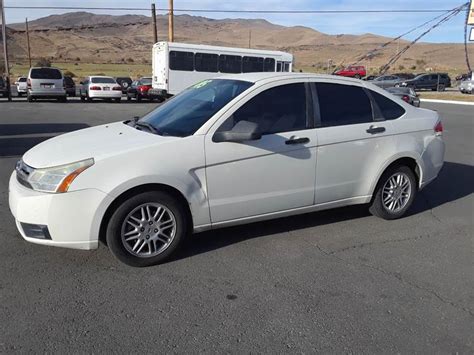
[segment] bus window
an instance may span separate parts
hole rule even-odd
[[[284,70],[282,71],[286,72],[289,72],[290,70],[290,64],[289,62],[285,62],[284,65]]]
[[[282,62],[278,61],[277,64],[277,68],[276,70],[277,72],[281,72],[282,70]]]
[[[169,57],[169,68],[172,70],[189,71],[193,71],[194,69],[194,53],[190,52],[174,51],[170,51]]]
[[[275,70],[275,59],[271,58],[265,58],[264,63],[264,72],[274,72]]]
[[[195,62],[194,67],[196,71],[203,72],[218,72],[218,57],[220,57],[216,54],[202,53],[196,53],[194,59],[195,57]]]
[[[223,73],[241,73],[242,71],[242,57],[240,56],[228,55],[220,55],[219,58],[219,71]]]
[[[246,73],[247,72],[261,72],[263,71],[264,63],[264,59],[260,57],[249,57],[245,56],[243,57],[242,68],[242,72]]]

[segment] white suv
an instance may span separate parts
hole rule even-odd
[[[444,151],[441,122],[436,112],[411,106],[370,83],[348,78],[305,74],[254,73],[226,76],[196,84],[140,119],[114,123],[65,134],[40,144],[26,153],[11,176],[9,202],[19,230],[26,240],[40,244],[82,249],[95,249],[103,239],[117,258],[130,265],[145,266],[162,262],[174,252],[189,233],[354,204],[369,204],[372,214],[389,220],[403,216],[410,207],[418,191],[435,178],[443,165]]]

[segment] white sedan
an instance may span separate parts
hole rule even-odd
[[[122,92],[122,88],[116,81],[113,77],[101,76],[90,76],[85,79],[81,83],[80,92],[80,96],[82,102],[86,100],[91,101],[94,99],[113,100],[117,102],[121,102]]]
[[[373,215],[389,220],[399,218],[406,214],[419,190],[436,178],[443,164],[445,147],[442,137],[443,127],[437,112],[411,106],[370,83],[343,77],[288,73],[254,73],[219,77],[196,84],[141,118],[94,127],[55,137],[29,150],[18,163],[9,183],[9,204],[20,233],[28,241],[39,244],[81,249],[96,249],[100,240],[105,242],[119,260],[134,266],[146,266],[162,262],[174,253],[189,233],[355,204],[368,204]]]

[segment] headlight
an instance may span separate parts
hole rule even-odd
[[[31,188],[37,191],[55,193],[60,193],[67,192],[74,179],[82,172],[94,164],[93,158],[69,164],[47,168],[35,169],[27,166],[21,160],[16,167],[18,180],[22,183],[26,182]]]

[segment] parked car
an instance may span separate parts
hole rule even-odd
[[[73,79],[69,76],[65,76],[64,78],[65,88],[67,95],[67,96],[71,97],[75,97],[76,95],[76,86]]]
[[[451,87],[451,80],[448,74],[442,74],[433,73],[429,74],[423,74],[419,75],[413,79],[404,81],[399,84],[399,86],[404,87],[411,87],[416,90],[420,90],[422,89],[427,90],[440,91],[444,91],[446,87]]]
[[[124,94],[126,94],[127,90],[132,83],[132,79],[129,77],[117,77],[116,80],[117,83],[121,86],[123,95]]]
[[[407,87],[391,87],[386,89],[387,91],[396,96],[400,98],[406,102],[416,107],[420,107],[420,100],[418,95],[413,88]]]
[[[67,97],[64,85],[64,78],[61,69],[49,67],[34,67],[30,69],[27,80],[27,97],[29,102],[35,101],[38,99],[56,99],[59,101],[67,101]]]
[[[438,175],[444,160],[443,128],[437,112],[412,106],[372,84],[353,79],[301,73],[249,73],[222,76],[195,84],[143,117],[89,128],[55,137],[29,150],[17,164],[9,183],[9,204],[20,233],[27,241],[45,245],[84,249],[96,249],[100,240],[106,240],[109,248],[118,259],[132,266],[148,266],[164,261],[174,253],[189,233],[354,204],[369,204],[371,213],[386,220],[400,218],[408,211],[418,192]]]
[[[393,75],[384,75],[379,77],[369,82],[382,88],[384,88],[393,87],[398,84],[403,80],[398,77]]]
[[[148,92],[152,87],[152,78],[150,77],[145,77],[138,80],[132,82],[131,86],[127,89],[127,93],[126,94],[129,101],[133,98],[137,100],[137,101],[141,101],[142,99],[146,99],[152,101],[154,100],[154,97],[152,97],[148,96]]]
[[[0,95],[3,97],[8,97],[8,89],[5,81],[3,77],[0,76]]]
[[[95,99],[109,100],[113,100],[117,102],[121,102],[122,92],[122,88],[116,81],[113,77],[103,76],[88,76],[85,80],[81,82],[81,85],[79,93],[81,101],[91,101]]]
[[[27,83],[27,78],[25,77],[18,77],[17,81],[15,83],[17,91],[18,96],[20,96],[20,97],[27,94],[27,88],[28,90]]]
[[[466,79],[471,78],[472,74],[473,73],[463,73],[465,74],[461,74],[455,77],[455,80],[458,81],[464,81]]]
[[[336,75],[348,77],[351,77],[359,79],[366,76],[367,74],[365,66],[361,66],[357,65],[359,66],[349,66],[343,69],[339,70],[334,73]]]
[[[462,80],[459,86],[459,91],[464,94],[472,94],[474,91],[474,78],[469,78],[469,77],[463,80]]]

